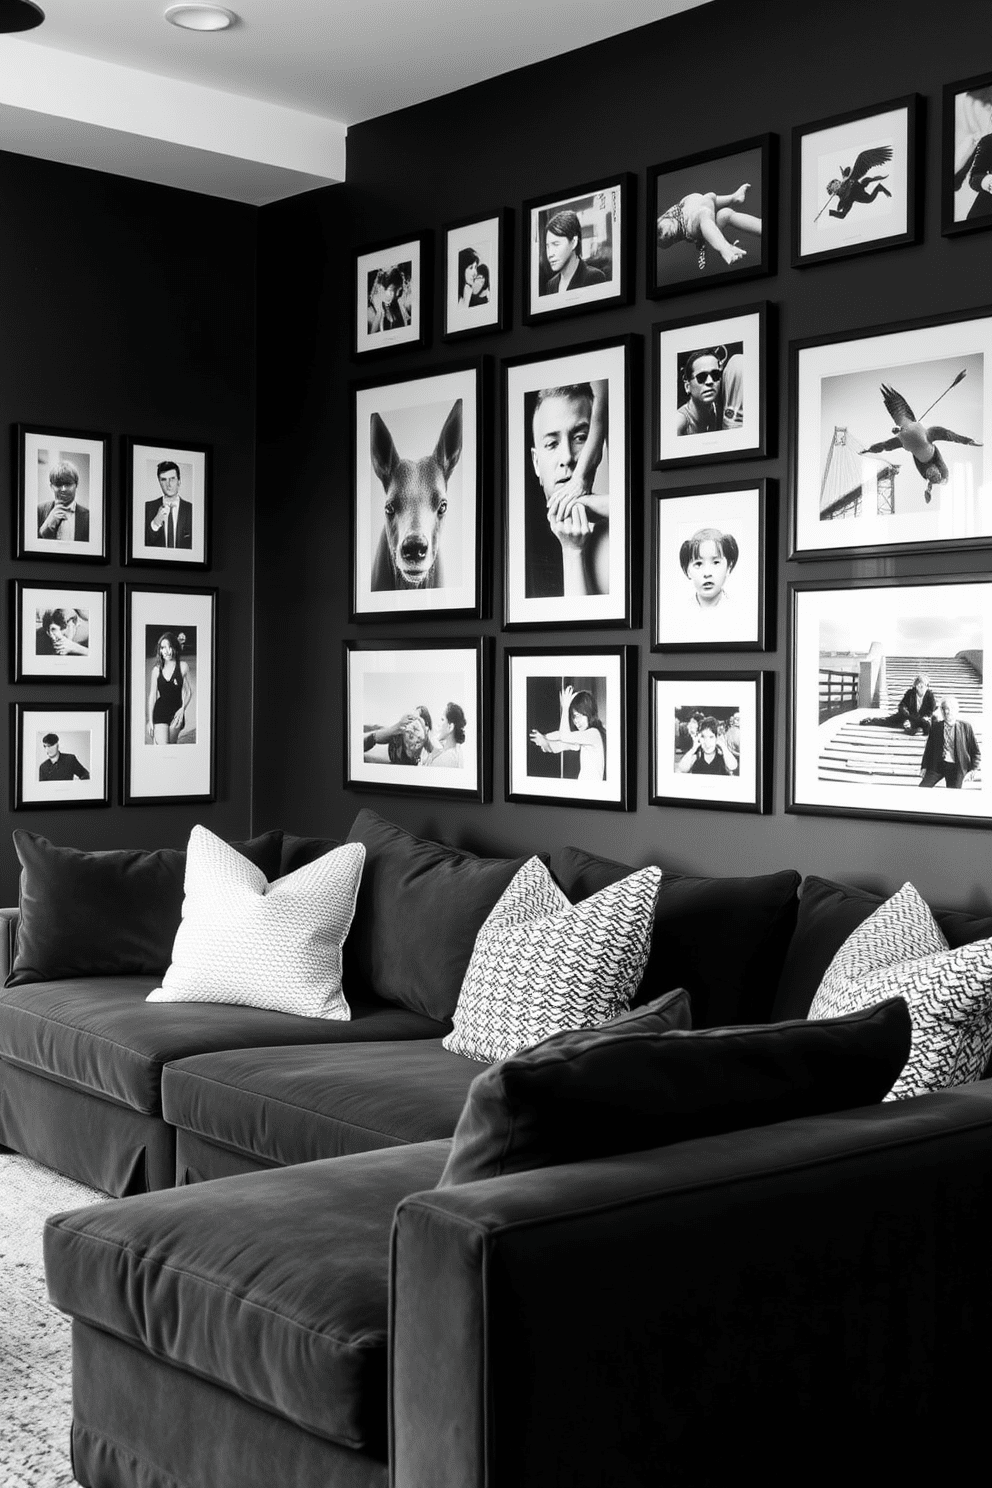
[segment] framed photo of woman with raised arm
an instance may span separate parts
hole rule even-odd
[[[629,303],[633,292],[634,212],[635,177],[627,172],[616,176],[532,198],[523,204],[523,257],[524,269],[523,320],[528,324],[590,310]]]
[[[125,651],[124,804],[214,800],[215,632],[217,591],[213,589],[162,589],[149,585],[125,585]]]

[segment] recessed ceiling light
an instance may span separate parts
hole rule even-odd
[[[202,32],[222,31],[229,28],[237,22],[238,18],[234,12],[218,6],[203,4],[180,4],[169,7],[165,12],[165,19],[177,27]]]
[[[29,0],[0,0],[0,33],[11,33],[29,30],[41,24],[45,18],[44,12]]]

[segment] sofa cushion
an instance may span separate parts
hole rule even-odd
[[[573,906],[536,856],[518,871],[479,931],[455,1011],[453,1031],[443,1040],[445,1048],[479,1060],[498,1061],[563,1030],[595,1027],[625,1012],[642,976],[649,948],[653,914],[661,873],[657,868],[640,869]]]
[[[349,997],[355,982],[385,999],[439,1020],[452,1017],[479,928],[525,859],[490,859],[418,838],[383,819],[375,812],[366,808],[358,813],[346,840],[365,844],[366,860],[353,923],[345,948],[345,988]]]
[[[452,1136],[471,1084],[484,1065],[445,1050],[437,1039],[356,1045],[310,1046],[224,1051],[200,1055],[166,1065],[162,1078],[163,1117],[173,1126],[265,1164],[283,1165]]]
[[[651,952],[641,986],[633,1001],[635,1006],[674,988],[685,987],[691,995],[694,1029],[768,1021],[781,968],[796,921],[799,874],[791,870],[749,877],[708,878],[664,871],[656,907]],[[571,846],[553,851],[550,865],[557,882],[574,903],[630,872],[630,867]]]
[[[185,851],[166,849],[148,852],[139,850],[84,851],[56,845],[36,834],[19,829],[11,834],[21,865],[19,899],[20,913],[13,964],[6,984],[12,986],[60,978],[104,975],[162,975],[169,962],[182,911]],[[276,830],[233,847],[269,877],[278,875],[282,833]]]
[[[301,837],[284,831],[282,838],[280,861],[278,876],[281,877],[311,863],[328,852],[342,845],[339,839],[329,839],[317,837]]]
[[[435,1185],[450,1146],[446,1141],[358,1155],[113,1202],[53,1216],[45,1227],[45,1262],[51,1300],[64,1311],[292,1421],[305,1430],[356,1449],[383,1450],[386,1438],[389,1250],[393,1212],[402,1198]]]

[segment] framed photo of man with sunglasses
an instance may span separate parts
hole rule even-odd
[[[732,310],[715,320],[712,315],[690,317],[655,325],[651,333],[654,359],[652,468],[663,469],[769,455],[767,432],[767,302]]]

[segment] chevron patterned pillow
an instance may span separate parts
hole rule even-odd
[[[992,1052],[992,938],[951,949],[925,901],[909,882],[852,932],[831,962],[809,1009],[810,1019],[834,1017],[859,1010],[898,994],[906,1000],[912,1020],[912,1047],[908,1062],[886,1099],[896,1099],[980,1080]]]
[[[625,1012],[641,980],[649,953],[654,912],[662,871],[652,866],[635,872],[573,906],[536,856],[520,868],[479,930],[454,1015],[453,1031],[442,1042],[449,1051],[493,1063],[565,1030],[595,1027]]]

